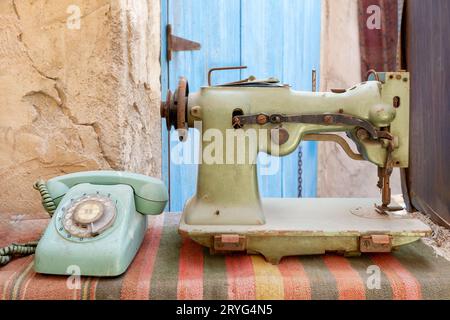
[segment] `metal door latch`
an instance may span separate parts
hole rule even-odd
[[[360,252],[365,253],[384,253],[391,252],[392,248],[392,237],[388,235],[371,235],[367,236],[360,236]]]

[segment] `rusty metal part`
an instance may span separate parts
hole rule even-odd
[[[351,159],[359,161],[364,160],[363,156],[354,152],[353,151],[345,139],[340,136],[332,134],[308,134],[303,137],[304,142],[305,141],[321,141],[334,142],[341,146],[343,150]]]
[[[388,141],[386,159],[384,168],[378,168],[378,178],[379,178],[377,186],[381,189],[382,198],[381,213],[386,210],[386,211],[390,211],[389,205],[391,202],[391,197],[390,178],[392,174],[394,165],[393,162],[392,154],[394,150],[394,141]]]
[[[360,128],[356,131],[356,136],[359,140],[363,141],[370,138],[370,134],[364,129]]]
[[[345,89],[331,89],[331,92],[333,93],[340,94],[345,93],[348,91]]]
[[[232,119],[232,125],[234,129],[239,129],[243,128],[243,124],[242,126],[240,118],[239,116],[234,116]]]
[[[399,108],[401,103],[400,98],[401,97],[395,96],[393,99],[393,107],[397,109],[398,108]]]
[[[333,117],[331,115],[327,115],[323,117],[323,120],[325,124],[329,125],[333,124]]]
[[[387,169],[386,168],[382,168],[383,176],[383,181],[381,190],[382,192],[382,201],[383,207],[388,207],[391,202],[391,197],[390,178],[390,174],[388,174],[386,173]]]
[[[166,127],[169,132],[172,125],[176,125],[175,118],[176,120],[176,109],[173,103],[172,98],[172,92],[168,89],[165,102],[161,102],[160,111],[161,117],[166,119]]]
[[[360,236],[360,251],[363,253],[387,253],[392,251],[392,237],[388,235],[370,235],[366,236]]]
[[[271,138],[272,142],[278,145],[282,145],[286,143],[289,139],[289,131],[284,128],[278,128],[271,130]]]
[[[178,129],[184,129],[186,128],[187,118],[187,100],[189,92],[187,79],[183,77],[180,77],[178,85],[178,88],[175,94],[176,98],[175,102],[177,110],[177,114],[176,127]]]
[[[317,92],[317,73],[316,69],[312,69],[312,92]]]
[[[172,27],[169,23],[166,28],[167,50],[167,60],[170,61],[172,60],[172,52],[181,51],[189,51],[200,50],[201,48],[201,44],[196,42],[179,37],[172,34]]]
[[[259,125],[263,125],[269,122],[269,116],[265,114],[260,114],[256,117],[256,121]]]
[[[247,69],[247,66],[235,66],[231,67],[225,67],[211,68],[208,72],[208,86],[211,86],[212,73],[216,71],[233,70],[238,70]],[[245,79],[237,82],[234,83],[237,83],[244,82],[249,79]]]
[[[213,241],[214,241],[213,246],[214,251],[217,252],[228,252],[245,251],[246,249],[246,237],[235,234],[224,234],[222,235],[218,235],[214,236]]]
[[[367,75],[367,79],[371,78],[370,77],[370,75],[374,75],[375,80],[379,82],[380,82],[380,79],[377,71],[373,69],[369,69],[371,70],[368,70]]]
[[[397,212],[405,210],[404,209],[404,208],[400,206],[392,206],[388,207],[380,206],[375,204],[375,211],[380,214],[383,215],[389,215],[389,213],[393,212]]]
[[[392,140],[393,138],[389,132],[380,130],[373,126],[369,121],[346,114],[339,114],[332,113],[328,114],[314,114],[292,115],[287,115],[277,114],[269,115],[269,122],[273,124],[290,123],[295,123],[314,124],[330,126],[330,125],[345,126],[352,126],[365,129],[373,139],[383,139]],[[242,127],[248,124],[258,124],[258,117],[265,114],[253,114],[251,115],[245,115],[235,116],[232,120],[233,124],[238,124]]]
[[[186,78],[180,77],[177,89],[173,95],[169,89],[167,93],[166,101],[161,103],[160,110],[161,117],[166,119],[167,130],[171,131],[170,130],[173,125],[181,134],[181,131],[186,129],[187,125],[187,107],[189,91],[189,87]],[[183,138],[184,140],[184,135],[180,134],[180,139]]]

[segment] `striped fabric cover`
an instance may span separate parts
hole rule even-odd
[[[187,239],[181,239],[177,232],[177,225],[180,218],[180,214],[165,214],[152,219],[144,242],[138,254],[126,274],[115,278],[100,278],[88,277],[82,278],[80,289],[67,289],[67,277],[39,275],[33,272],[33,257],[20,258],[0,269],[0,300],[19,299],[224,299],[450,299],[450,262],[434,255],[433,250],[420,242],[403,248],[393,254],[372,255],[349,259],[334,255],[286,258],[277,266],[266,263],[262,257],[241,255],[231,256],[210,256],[208,250]],[[45,227],[47,220],[28,221],[20,223],[1,223],[0,228],[0,245],[4,245],[8,242],[36,239]],[[381,271],[380,289],[369,289],[370,266],[378,266]]]

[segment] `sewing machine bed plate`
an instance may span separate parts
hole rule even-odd
[[[266,221],[264,225],[253,226],[243,225],[190,225],[186,224],[183,216],[179,229],[181,235],[188,236],[198,243],[214,249],[214,236],[234,234],[245,237],[245,248],[248,253],[259,253],[265,256],[267,260],[276,263],[284,256],[299,255],[322,254],[329,251],[356,254],[360,253],[360,236],[387,235],[392,238],[392,248],[413,242],[431,233],[431,229],[425,224],[419,220],[411,217],[404,211],[388,215],[381,215],[376,212],[374,205],[379,199],[338,199],[263,199],[263,208]]]

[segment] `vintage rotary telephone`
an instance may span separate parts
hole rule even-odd
[[[211,72],[217,70],[228,70],[234,68],[220,68],[209,71],[209,85],[198,92],[189,95],[187,79],[180,78],[178,88],[173,95],[169,92],[165,103],[161,104],[161,116],[166,119],[168,131],[173,126],[178,130],[181,140],[185,139],[188,128],[200,123],[201,136],[211,128],[229,139],[218,146],[214,153],[224,155],[218,161],[212,162],[203,161],[199,164],[197,192],[185,205],[179,232],[210,248],[212,253],[242,252],[263,254],[270,262],[278,263],[282,257],[291,255],[320,254],[330,251],[352,255],[364,252],[386,252],[430,234],[430,228],[420,221],[412,218],[400,206],[391,204],[390,178],[393,168],[407,168],[409,159],[409,76],[407,72],[373,73],[372,79],[346,90],[334,90],[330,92],[298,92],[272,78],[265,80],[258,80],[253,77],[240,81],[214,86],[210,85]],[[294,152],[302,140],[323,141],[333,141],[340,144],[352,159],[369,161],[377,166],[382,199],[379,205],[377,199],[261,199],[258,187],[256,159],[258,153],[263,152],[277,156],[284,156]],[[344,132],[355,144],[359,153],[353,152],[345,140],[331,132]],[[201,150],[206,150],[211,143],[211,139],[201,139]],[[236,161],[238,152],[244,152],[246,163]],[[251,144],[248,139],[253,131],[258,138],[258,142]],[[234,153],[229,160],[230,150]]]
[[[35,271],[39,273],[64,275],[74,268],[78,269],[81,275],[96,276],[116,276],[121,274],[126,270],[133,259],[143,240],[147,225],[147,215],[157,215],[163,212],[168,200],[168,194],[165,186],[160,180],[142,175],[124,172],[104,171],[74,173],[54,178],[46,182],[40,181],[36,183],[35,187],[41,193],[44,207],[52,217],[51,221],[35,250]],[[32,244],[24,246],[14,245],[9,248],[10,253],[27,254],[34,252]]]

